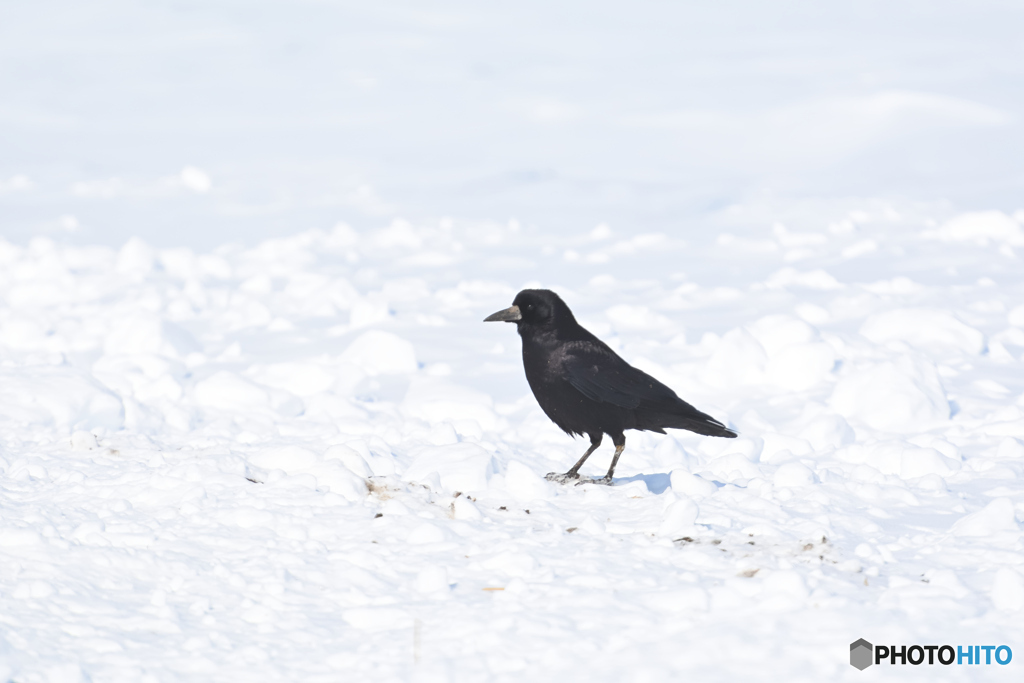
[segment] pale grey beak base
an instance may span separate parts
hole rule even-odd
[[[518,306],[514,305],[509,308],[502,310],[492,314],[484,319],[484,322],[492,322],[496,321],[511,322],[516,322],[522,319],[522,315]]]

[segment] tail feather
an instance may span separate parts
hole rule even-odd
[[[712,419],[706,421],[692,420],[688,420],[686,424],[680,427],[703,435],[728,438],[737,438],[737,433],[724,425]]]
[[[680,406],[673,406],[670,413],[664,409],[651,411],[637,410],[638,428],[664,433],[663,428],[685,429],[702,435],[729,438],[737,438],[737,433],[715,419],[691,406],[680,399]]]

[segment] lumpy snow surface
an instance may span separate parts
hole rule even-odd
[[[848,644],[860,637],[882,644],[1007,644],[1024,657],[1024,553],[1024,273],[1020,215],[965,214],[947,218],[869,204],[845,213],[822,210],[796,227],[764,227],[752,217],[722,215],[703,232],[620,234],[613,227],[560,236],[511,224],[395,223],[307,232],[247,247],[157,249],[136,238],[117,248],[64,245],[39,237],[20,247],[0,240],[0,680],[32,681],[639,680],[834,680],[864,676],[848,665]],[[735,440],[630,432],[613,486],[563,486],[544,480],[546,472],[564,472],[588,445],[562,433],[540,412],[524,380],[514,326],[480,322],[526,286],[555,288],[585,325],[626,358],[741,434]],[[603,475],[613,451],[607,442],[583,469],[590,476]],[[949,668],[942,674],[961,679],[1008,670]]]

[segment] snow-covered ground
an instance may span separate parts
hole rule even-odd
[[[1024,4],[1016,0],[871,0],[823,5],[812,0],[706,2],[530,0],[509,3],[336,0],[148,0],[42,0],[4,3],[0,32],[0,206],[3,234],[23,242],[39,233],[81,244],[122,245],[129,237],[142,235],[153,245],[213,249],[228,241],[254,245],[263,239],[347,221],[359,228],[402,218],[418,223],[443,217],[520,222],[565,234],[607,222],[623,233],[695,229],[709,213],[740,202],[865,197],[899,198],[976,210],[1018,211],[1024,183],[1018,151],[1024,148],[1024,40]]]
[[[243,248],[157,250],[136,239],[119,248],[62,246],[41,237],[20,248],[0,241],[0,515],[0,659],[14,680],[644,680],[831,679],[864,675],[847,664],[849,642],[1021,644],[1022,640],[1024,473],[1024,231],[1013,217],[997,213],[962,215],[942,223],[881,207],[846,213],[816,230],[719,230],[700,242],[654,233],[623,238],[607,227],[560,238],[504,224],[391,225],[361,232],[344,225]],[[692,402],[738,429],[736,440],[630,433],[613,487],[555,485],[541,475],[566,469],[586,446],[556,429],[537,408],[523,377],[514,327],[481,323],[525,285],[557,288],[585,325]],[[601,474],[611,454],[608,445],[585,468]],[[941,674],[965,680],[980,673],[953,666]]]
[[[173,2],[10,3],[0,24],[0,681],[643,681],[1017,679],[1024,653],[1024,209],[1021,4],[865,2],[824,10],[819,3],[473,3]],[[514,327],[481,322],[527,286],[557,290],[585,326],[696,406],[740,431],[738,440],[629,432],[614,486],[557,486],[542,475],[567,469],[588,446],[561,433],[539,410],[524,379]],[[860,637],[877,644],[1010,645],[1011,665],[852,669],[848,645]],[[606,442],[583,471],[602,475],[613,451]]]

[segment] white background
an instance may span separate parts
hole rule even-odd
[[[1024,268],[1020,3],[682,3],[576,4],[114,3],[7,3],[0,18],[0,681],[677,680],[1014,679],[1024,653],[1024,487]],[[539,410],[524,379],[513,326],[480,322],[526,286],[556,289],[584,324],[622,355],[740,433],[737,440],[630,432],[613,487],[559,487],[541,477],[570,467],[587,445],[560,432]],[[1010,645],[1011,665],[852,669],[848,644],[862,637],[876,644]],[[583,470],[602,475],[613,451],[606,443]]]

